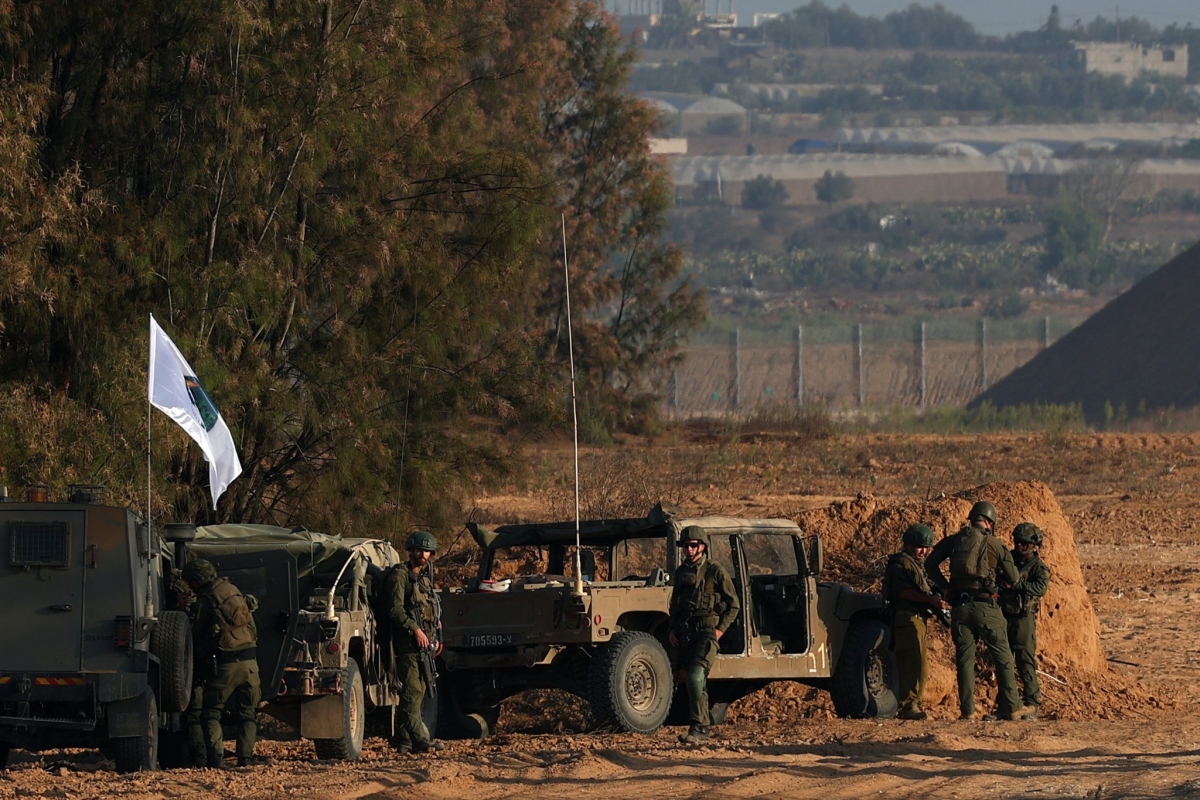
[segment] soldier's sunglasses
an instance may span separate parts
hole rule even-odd
[[[703,546],[702,542],[690,541],[684,544],[685,549],[697,549]]]

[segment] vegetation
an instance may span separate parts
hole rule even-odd
[[[632,61],[596,2],[475,2],[435,6],[403,0],[362,5],[137,3],[119,9],[58,2],[0,5],[0,179],[0,483],[104,483],[125,502],[144,498],[146,319],[153,311],[195,367],[233,431],[246,470],[213,511],[207,499],[204,462],[182,433],[158,415],[153,422],[154,513],[178,520],[276,522],[360,535],[456,522],[459,489],[517,469],[514,431],[528,436],[565,421],[567,335],[563,283],[565,218],[581,401],[600,428],[633,424],[653,413],[652,382],[702,315],[698,293],[677,280],[682,255],[661,239],[670,192],[664,169],[648,157],[646,134],[655,127],[654,113],[622,92]]]
[[[790,195],[781,181],[775,180],[766,175],[760,175],[745,182],[741,197],[741,204],[743,208],[754,210],[763,210],[782,207]]]
[[[834,172],[826,170],[823,175],[814,185],[814,191],[817,199],[832,206],[836,203],[849,199],[853,196],[854,186],[853,180],[840,171]]]

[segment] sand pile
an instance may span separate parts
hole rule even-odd
[[[1114,300],[1060,340],[975,399],[972,406],[986,401],[1000,407],[1027,404],[1081,404],[1089,419],[1103,419],[1106,402],[1115,412],[1123,406],[1132,414],[1143,407],[1148,410],[1190,407],[1200,403],[1200,384],[1193,377],[1200,367],[1200,328],[1195,324],[1194,311],[1200,303],[1200,244],[1185,251]]]
[[[887,556],[899,549],[901,532],[914,521],[929,524],[940,538],[959,530],[975,500],[990,500],[999,514],[998,532],[1005,543],[1011,545],[1011,530],[1024,520],[1039,525],[1046,535],[1040,554],[1051,570],[1051,585],[1039,611],[1038,628],[1043,714],[1047,718],[1091,719],[1154,713],[1164,707],[1175,707],[1173,702],[1158,698],[1128,678],[1109,669],[1100,640],[1098,619],[1088,598],[1071,527],[1049,487],[1040,482],[990,483],[952,497],[887,505],[867,494],[850,501],[799,513],[794,518],[807,533],[822,535],[827,559],[825,579],[844,582],[856,588],[879,591]],[[925,700],[935,716],[949,718],[958,716],[952,640],[944,627],[931,623],[930,677]],[[774,716],[778,708],[822,717],[833,713],[827,699],[797,685],[778,684],[742,701],[734,716],[755,719]],[[981,658],[978,687],[980,708],[994,708],[995,686],[989,662]]]

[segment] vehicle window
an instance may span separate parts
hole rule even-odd
[[[730,536],[715,533],[710,535],[710,542],[709,557],[726,568],[731,577],[738,581],[740,571],[735,568],[733,563]]]
[[[667,548],[668,542],[665,537],[651,538],[626,540],[617,544],[614,551],[615,565],[613,572],[616,580],[623,580],[629,578],[647,578],[656,567],[669,571],[670,565]],[[600,560],[598,556],[597,561],[599,566]]]
[[[749,575],[795,575],[799,573],[799,569],[793,537],[788,535],[774,535],[749,533],[743,536]]]
[[[494,552],[490,578],[498,580],[512,577],[545,574],[548,568],[549,558],[549,548],[529,546],[525,547],[497,548]]]

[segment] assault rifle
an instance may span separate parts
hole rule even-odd
[[[927,607],[925,614],[926,618],[934,617],[938,619],[948,630],[951,629],[951,614],[949,609],[943,608],[940,609],[931,607]]]
[[[433,595],[436,617],[434,629],[435,635],[430,637],[429,646],[421,650],[419,654],[419,667],[422,679],[425,684],[427,693],[434,690],[436,680],[438,676],[436,669],[435,655],[438,648],[437,632],[440,628],[441,609],[440,600],[435,591]],[[423,611],[419,608],[413,608],[413,617],[420,629],[428,631],[425,622]],[[426,565],[430,579],[430,584],[432,587],[432,566]]]

